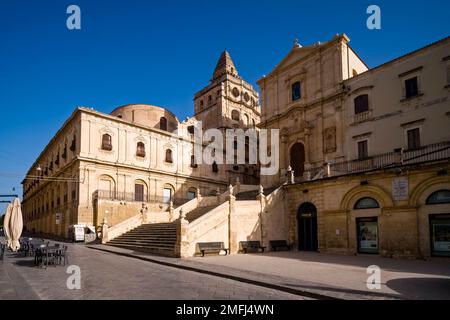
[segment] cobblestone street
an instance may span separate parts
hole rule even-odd
[[[66,267],[59,266],[55,267],[50,266],[46,269],[33,267],[33,259],[9,252],[5,253],[5,259],[0,265],[0,299],[146,299],[187,299],[191,300],[200,299],[301,299],[301,297],[278,291],[235,281],[159,265],[153,263],[93,250],[81,245],[69,245],[69,264],[79,266],[81,270],[81,290],[69,290],[65,284],[70,274],[66,273]]]

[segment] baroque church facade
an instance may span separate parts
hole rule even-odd
[[[391,257],[420,258],[450,255],[450,101],[450,39],[446,38],[374,68],[369,68],[351,47],[347,35],[341,34],[326,42],[303,46],[297,40],[291,50],[270,73],[259,80],[260,94],[240,77],[228,51],[222,53],[208,85],[194,95],[194,116],[181,122],[167,109],[148,105],[126,105],[106,114],[87,108],[77,108],[34,163],[23,182],[24,196],[23,206],[25,226],[30,231],[68,237],[71,224],[86,225],[103,243],[174,256],[191,256],[198,253],[198,243],[222,241],[232,254],[239,252],[241,241],[256,240],[269,248],[272,240],[285,240],[293,249],[348,254],[373,253]],[[260,175],[259,164],[197,163],[194,151],[193,126],[202,121],[202,129],[217,129],[222,132],[231,129],[279,129],[279,170],[273,175]],[[159,241],[136,238],[132,233],[137,231]]]

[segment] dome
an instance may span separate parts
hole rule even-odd
[[[153,128],[160,129],[171,132],[177,129],[179,122],[177,118],[173,113],[162,107],[144,104],[130,104],[128,105],[120,106],[112,111],[110,114],[126,121],[146,126]]]

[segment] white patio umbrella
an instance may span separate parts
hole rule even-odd
[[[6,241],[6,245],[9,247],[11,243],[10,231],[9,224],[12,212],[13,206],[10,202],[7,207],[4,220],[3,223],[3,228]]]
[[[11,216],[9,220],[9,228],[10,246],[11,250],[15,252],[20,249],[20,245],[19,240],[22,233],[23,227],[23,220],[20,201],[19,198],[15,198],[13,202],[12,207]]]

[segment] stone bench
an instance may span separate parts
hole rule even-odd
[[[198,243],[198,248],[203,257],[204,257],[206,253],[215,253],[220,254],[220,252],[224,251],[226,256],[228,253],[228,249],[226,249],[223,242],[204,242],[202,243]]]
[[[240,241],[239,245],[240,247],[240,248],[239,252],[246,253],[250,251],[257,252],[261,251],[263,253],[265,249],[265,247],[261,246],[261,245],[260,241]]]
[[[273,251],[277,251],[278,248],[285,248],[289,251],[290,250],[290,246],[287,242],[286,240],[271,240],[270,243],[270,245]]]

